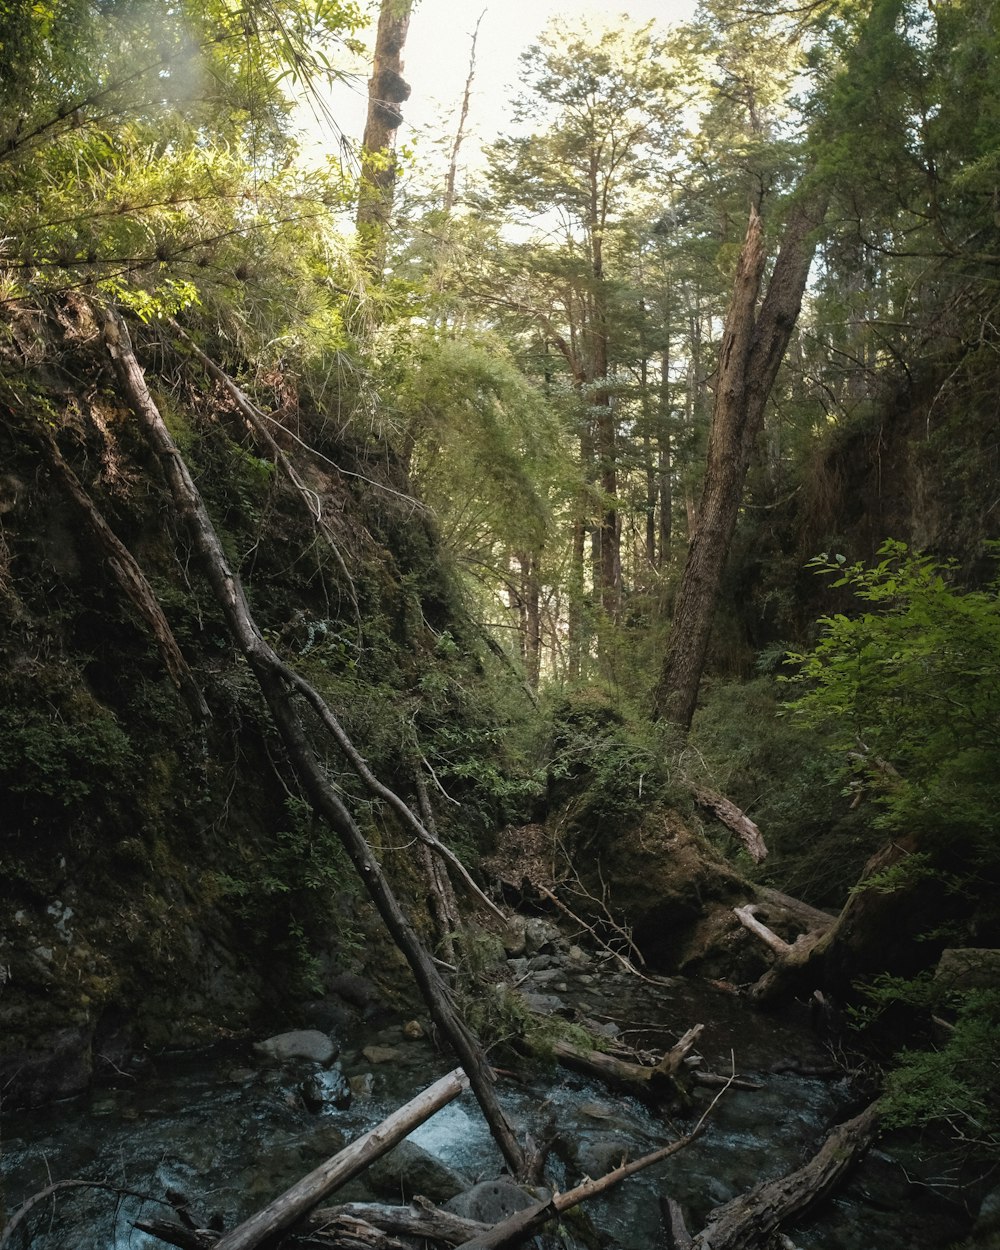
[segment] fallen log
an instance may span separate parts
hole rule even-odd
[[[762,1250],[781,1226],[828,1195],[872,1142],[878,1126],[878,1103],[874,1102],[858,1115],[835,1128],[812,1159],[802,1167],[784,1177],[757,1185],[746,1194],[714,1209],[707,1218],[705,1228],[685,1243],[682,1220],[678,1226],[679,1211],[672,1211],[671,1226],[676,1247],[689,1246],[693,1250]]]
[[[563,1193],[554,1193],[552,1197],[516,1213],[492,1227],[489,1231],[461,1244],[458,1250],[503,1250],[517,1245],[550,1220],[561,1215],[583,1202],[599,1195],[639,1172],[668,1158],[684,1149],[700,1136],[710,1115],[725,1091],[721,1089],[690,1133],[659,1149],[631,1162],[627,1162],[596,1180],[588,1178],[575,1188]]]
[[[677,1078],[684,1061],[705,1027],[700,1024],[690,1029],[663,1057],[656,1065],[642,1065],[630,1062],[600,1051],[586,1049],[559,1039],[552,1046],[552,1053],[559,1062],[595,1077],[614,1087],[655,1105],[661,1105],[667,1102],[687,1102],[687,1091]]]
[[[288,1228],[337,1188],[359,1174],[438,1110],[456,1098],[470,1084],[461,1069],[456,1069],[440,1079],[373,1129],[305,1176],[266,1207],[220,1238],[216,1244],[217,1250],[249,1250]]]
[[[695,802],[713,812],[717,819],[734,833],[755,863],[760,863],[766,858],[768,851],[759,827],[735,804],[723,795],[702,787],[694,787],[692,792]]]
[[[489,1226],[438,1208],[425,1199],[418,1197],[409,1206],[396,1206],[387,1204],[351,1203],[329,1208],[322,1208],[313,1212],[303,1226],[303,1230],[309,1237],[335,1239],[346,1222],[360,1220],[388,1234],[403,1237],[417,1237],[457,1246],[488,1231]]]
[[[498,1148],[514,1174],[522,1174],[525,1164],[523,1152],[501,1108],[493,1086],[494,1076],[480,1045],[459,1014],[446,984],[392,889],[365,836],[340,797],[314,747],[297,697],[304,700],[357,766],[364,763],[319,692],[282,661],[264,637],[255,620],[238,574],[232,569],[200,493],[150,393],[121,315],[111,309],[96,307],[106,346],[121,388],[160,463],[177,508],[232,637],[255,676],[292,765],[315,812],[335,831],[389,932],[408,963],[434,1021],[459,1058]],[[379,789],[410,824],[423,830],[423,841],[431,838],[399,797],[374,779]]]

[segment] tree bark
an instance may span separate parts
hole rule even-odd
[[[693,794],[696,802],[712,811],[720,821],[728,827],[739,839],[754,862],[759,864],[767,856],[768,851],[759,828],[740,808],[725,796],[701,787],[694,787]]]
[[[315,811],[335,830],[394,941],[406,958],[435,1023],[453,1047],[468,1077],[499,1149],[516,1175],[524,1166],[524,1154],[496,1099],[493,1075],[478,1044],[458,1014],[446,986],[392,890],[364,836],[330,782],[320,759],[313,751],[304,722],[294,699],[298,693],[326,725],[337,723],[322,697],[278,657],[257,628],[238,575],[230,568],[218,536],[188,470],[150,394],[121,316],[108,310],[99,310],[105,341],[122,388],[161,463],[177,507],[201,560],[203,571],[224,614],[232,636],[255,675],[291,761]],[[412,823],[416,819],[402,804]]]
[[[760,218],[752,208],[722,338],[705,482],[674,613],[668,647],[654,697],[654,718],[670,720],[686,732],[693,717],[721,582],[739,513],[747,470],[776,375],[797,319],[815,247],[812,234],[825,217],[826,198],[816,193],[804,196],[793,207],[765,297],[757,313],[757,303],[766,260]]]
[[[690,1243],[694,1250],[761,1250],[781,1225],[827,1196],[870,1144],[877,1130],[878,1104],[874,1103],[857,1116],[834,1129],[815,1156],[801,1168],[785,1177],[758,1185],[748,1193],[712,1211],[709,1215],[704,1228]]]
[[[266,1207],[220,1238],[216,1244],[217,1250],[249,1250],[285,1230],[329,1194],[363,1171],[442,1107],[454,1100],[468,1086],[468,1080],[459,1068],[440,1079],[373,1129],[305,1176]]]
[[[367,118],[363,139],[363,156],[356,221],[356,225],[366,267],[377,281],[385,268],[388,228],[394,195],[397,169],[394,154],[395,132],[402,122],[401,104],[410,96],[410,88],[402,76],[402,56],[412,8],[412,0],[381,0],[369,93]]]

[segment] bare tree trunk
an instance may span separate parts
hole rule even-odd
[[[771,1244],[771,1239],[780,1226],[830,1193],[870,1144],[876,1132],[878,1121],[878,1103],[873,1103],[857,1116],[834,1129],[816,1154],[801,1168],[782,1178],[758,1185],[748,1193],[710,1212],[705,1227],[690,1243],[694,1250],[755,1250]]]
[[[363,1171],[442,1107],[454,1100],[469,1084],[460,1069],[441,1078],[374,1128],[302,1178],[267,1206],[221,1237],[217,1243],[217,1250],[250,1250],[282,1233],[327,1196]]]
[[[356,225],[366,265],[376,279],[381,276],[385,265],[388,228],[395,188],[396,168],[394,153],[395,133],[402,121],[401,104],[410,96],[410,88],[402,76],[402,56],[412,8],[412,0],[381,0],[369,94],[367,119],[363,140],[363,158],[356,219]]]
[[[325,726],[335,720],[319,694],[279,658],[258,630],[238,576],[229,566],[222,545],[189,472],[149,392],[121,317],[107,310],[98,310],[107,346],[121,386],[162,466],[179,512],[201,558],[203,570],[226,619],[233,638],[254,673],[289,756],[315,811],[335,830],[397,946],[406,957],[433,1019],[455,1049],[503,1156],[516,1174],[524,1167],[524,1154],[496,1099],[492,1073],[477,1042],[458,1015],[446,985],[397,900],[367,842],[329,780],[322,763],[313,750],[296,697],[301,697]]]
[[[654,717],[671,720],[686,732],[693,717],[722,577],[737,522],[751,452],[761,428],[768,399],[799,312],[815,245],[810,235],[825,217],[826,199],[815,195],[802,198],[792,210],[766,295],[758,313],[757,304],[765,261],[760,219],[753,209],[740,257],[722,340],[705,481],[693,536],[675,608],[669,644],[654,697]]]
[[[475,75],[477,42],[480,26],[486,11],[485,7],[478,17],[472,34],[468,70],[461,104],[459,120],[451,151],[443,205],[443,210],[446,216],[450,215],[454,206],[459,152],[465,137],[465,126],[467,121],[472,87]]]

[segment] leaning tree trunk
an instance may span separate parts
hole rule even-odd
[[[254,673],[290,759],[315,811],[335,830],[392,937],[407,960],[434,1021],[455,1050],[503,1156],[517,1175],[524,1168],[524,1155],[497,1101],[492,1074],[480,1047],[456,1011],[448,989],[395,896],[367,842],[329,780],[322,763],[313,750],[297,696],[323,720],[326,706],[320,695],[286,665],[264,639],[253,618],[240,579],[231,568],[199,492],[151,396],[121,317],[107,310],[99,310],[106,344],[124,393],[159,458],[179,512],[201,559],[203,571],[223,612],[233,638]]]
[[[367,118],[363,139],[363,157],[356,223],[365,263],[370,273],[377,279],[383,272],[386,256],[386,239],[396,182],[395,133],[402,121],[401,105],[410,96],[410,88],[402,76],[402,57],[413,0],[381,0],[369,93]]]
[[[826,214],[826,198],[816,194],[802,198],[792,211],[763,304],[756,311],[765,262],[760,219],[752,209],[722,338],[705,482],[672,623],[669,645],[654,696],[654,716],[672,721],[686,732],[693,717],[722,576],[737,522],[747,470],[777,372],[797,320],[815,246],[811,236]]]

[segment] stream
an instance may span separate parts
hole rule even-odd
[[[135,1076],[120,1076],[83,1097],[0,1120],[3,1196],[7,1211],[54,1181],[77,1178],[101,1181],[155,1199],[182,1193],[200,1222],[214,1216],[231,1227],[454,1066],[426,1037],[411,1038],[384,1013],[377,1019],[356,1019],[334,1030],[340,1054],[326,1081],[334,1087],[354,1078],[350,1105],[307,1109],[300,1090],[312,1067],[266,1066],[249,1046],[205,1053],[151,1056]],[[691,1230],[699,1229],[708,1210],[756,1184],[794,1169],[815,1151],[829,1127],[859,1110],[863,1101],[846,1077],[824,1078],[772,1069],[791,1060],[803,1068],[829,1067],[833,1055],[810,1030],[804,1009],[778,1015],[751,1012],[737,997],[706,984],[682,980],[654,986],[603,966],[567,967],[542,959],[512,962],[531,995],[565,1011],[566,1004],[625,1043],[654,1051],[664,1050],[694,1022],[706,1025],[698,1046],[704,1070],[758,1081],[760,1090],[728,1090],[712,1113],[705,1134],[692,1146],[585,1206],[606,1245],[626,1250],[648,1250],[667,1245],[657,1199],[668,1194],[682,1204]],[[970,1223],[943,1163],[922,1155],[918,1142],[898,1136],[880,1141],[841,1191],[787,1233],[798,1250],[929,1250],[959,1241]],[[521,1136],[553,1118],[560,1136],[548,1170],[561,1189],[654,1149],[691,1128],[692,1118],[668,1126],[641,1104],[564,1069],[539,1070],[527,1085],[501,1081],[504,1108]],[[66,1192],[34,1211],[26,1244],[37,1250],[160,1250],[166,1244],[133,1229],[135,1218],[172,1217],[170,1205],[80,1188]],[[468,1091],[418,1129],[409,1139],[471,1180],[495,1177],[501,1160]],[[374,1196],[361,1177],[329,1201],[368,1201]],[[694,1117],[713,1099],[715,1090],[698,1089]],[[374,1045],[382,1048],[375,1063],[361,1051]]]

